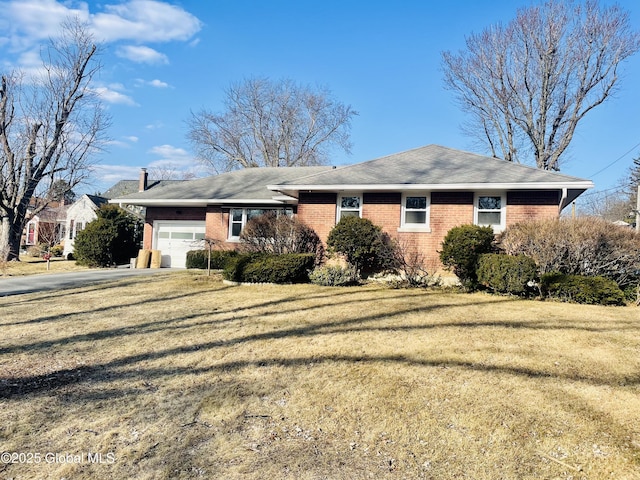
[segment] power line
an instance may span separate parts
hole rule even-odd
[[[600,170],[588,177],[589,178],[591,179],[606,170],[625,157],[635,149],[639,147],[640,146],[640,142],[639,142],[621,156]]]

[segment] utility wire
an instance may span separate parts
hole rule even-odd
[[[640,141],[625,153],[615,160],[600,170],[588,177],[590,179],[605,171],[606,170],[625,157],[635,149],[640,146]]]

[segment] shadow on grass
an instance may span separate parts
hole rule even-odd
[[[12,353],[18,350],[30,350],[45,349],[58,344],[89,342],[135,334],[142,334],[219,324],[231,321],[243,321],[266,316],[313,310],[329,306],[352,305],[353,317],[336,322],[328,321],[223,339],[180,346],[126,356],[99,364],[59,370],[52,373],[14,378],[0,378],[0,398],[47,393],[64,386],[85,382],[98,383],[135,379],[145,380],[175,375],[196,375],[207,372],[236,370],[241,368],[274,365],[287,367],[329,362],[400,364],[427,367],[452,367],[520,376],[531,378],[550,377],[600,386],[636,385],[640,383],[640,374],[621,377],[566,374],[526,368],[484,364],[441,358],[415,358],[403,355],[384,356],[366,355],[336,355],[283,358],[274,357],[245,361],[227,362],[205,367],[145,368],[140,364],[197,351],[213,351],[220,348],[284,338],[297,338],[376,331],[415,331],[448,328],[475,329],[489,327],[552,330],[567,328],[583,329],[578,326],[566,326],[556,321],[521,322],[497,321],[427,323],[419,325],[381,325],[375,322],[409,314],[430,313],[439,310],[460,307],[456,302],[414,306],[373,315],[359,314],[368,310],[364,307],[358,310],[357,304],[365,305],[374,298],[362,298],[362,291],[350,290],[334,293],[332,289],[313,295],[307,295],[305,299],[321,300],[326,298],[328,303],[316,304],[303,308],[297,307],[289,310],[281,308],[271,312],[237,314],[246,311],[268,307],[280,307],[284,304],[300,300],[294,296],[252,304],[241,308],[216,311],[216,315],[231,314],[231,318],[200,321],[186,325],[174,324],[205,317],[211,313],[197,313],[187,316],[73,336],[68,338],[39,342],[2,349],[2,353]],[[465,308],[515,300],[496,299],[464,304]],[[415,298],[412,294],[393,296],[394,301],[405,296]],[[637,322],[629,322],[629,327],[638,330]],[[357,295],[358,299],[348,299],[349,295]],[[175,297],[190,297],[186,294]],[[615,330],[620,330],[620,325],[616,325]]]

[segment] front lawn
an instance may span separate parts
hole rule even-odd
[[[49,273],[60,273],[69,271],[86,270],[87,267],[77,265],[75,261],[57,257],[51,258],[49,265],[49,269],[47,269],[47,262],[42,258],[25,255],[21,255],[19,262],[0,262],[0,279],[4,276],[20,276]]]
[[[0,452],[16,452],[0,461],[0,478],[134,479],[217,478],[232,479],[548,479],[631,479],[640,477],[640,309],[633,307],[598,307],[420,290],[393,290],[378,286],[333,288],[313,286],[229,286],[199,273],[177,272],[67,290],[56,295],[40,293],[0,298]]]

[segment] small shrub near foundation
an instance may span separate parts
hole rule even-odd
[[[210,269],[224,269],[227,264],[230,260],[238,255],[238,252],[231,250],[215,250],[211,251]],[[194,250],[187,252],[186,263],[186,268],[197,269],[207,269],[208,254],[208,250]]]
[[[625,297],[623,292],[614,281],[603,277],[589,277],[577,275],[568,275],[556,272],[552,272],[542,275],[540,283],[542,293],[545,297],[559,300],[569,302],[598,305],[625,305]]]
[[[303,283],[309,281],[309,273],[315,262],[315,255],[311,253],[301,254],[285,254],[275,255],[255,254],[242,254],[230,259],[223,272],[223,277],[227,280],[238,282],[259,283]]]
[[[531,286],[536,279],[537,275],[537,267],[535,261],[529,257],[524,255],[519,255],[515,256],[500,254],[484,254],[479,256],[478,263],[477,276],[479,284],[495,292],[517,295],[526,295],[534,293],[535,289]]]
[[[314,269],[309,275],[310,283],[323,286],[345,286],[358,284],[359,276],[355,267],[351,265],[344,266],[336,265],[325,265]]]

